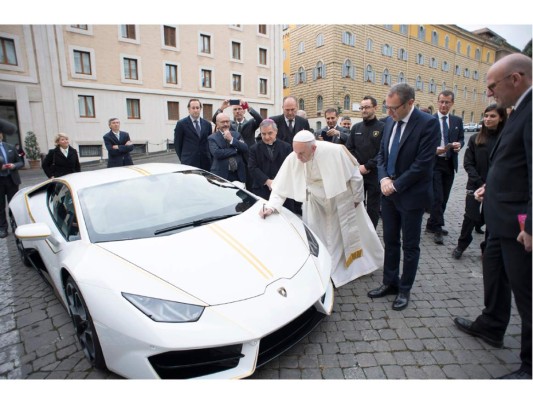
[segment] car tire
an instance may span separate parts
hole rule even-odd
[[[15,236],[15,241],[16,245],[21,261],[24,265],[28,267],[32,267],[28,254],[28,251],[25,249],[21,240]],[[10,220],[11,227],[13,232],[15,232],[17,225],[15,220],[11,213],[12,212],[9,212]]]
[[[93,367],[101,369],[106,369],[105,361],[94,324],[85,301],[79,288],[73,278],[69,276],[66,281],[65,292],[68,310],[74,326],[75,332],[83,351],[90,363]]]

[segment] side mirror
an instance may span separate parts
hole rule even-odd
[[[52,234],[50,228],[46,224],[42,223],[33,223],[31,224],[27,224],[16,227],[15,233],[16,237],[21,240],[44,240],[48,238]]]

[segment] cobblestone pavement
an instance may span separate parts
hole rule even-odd
[[[445,218],[449,236],[445,236],[445,245],[434,245],[432,235],[422,232],[420,265],[408,308],[400,312],[391,310],[392,297],[370,300],[365,293],[381,283],[382,270],[361,278],[336,290],[336,299],[333,314],[327,318],[305,339],[283,355],[257,370],[251,379],[491,379],[519,368],[520,320],[515,308],[504,341],[504,348],[496,349],[457,330],[452,322],[455,316],[475,317],[480,313],[483,303],[481,264],[479,246],[483,236],[475,233],[474,241],[458,262],[450,256],[459,235],[463,215],[466,173],[461,167],[455,181]],[[85,359],[76,338],[68,315],[51,288],[33,270],[22,265],[17,254],[14,238],[11,232],[8,238],[0,240],[0,379],[113,379],[121,378],[112,373],[93,369]],[[21,170],[23,186],[34,184],[45,178],[41,170]],[[171,153],[135,160],[136,164],[154,161],[163,162],[177,162],[175,154]],[[84,170],[105,167],[101,165],[83,166]],[[381,238],[381,221],[377,230]]]

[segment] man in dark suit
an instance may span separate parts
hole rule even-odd
[[[333,143],[346,144],[349,134],[349,130],[337,124],[338,120],[338,110],[334,108],[328,108],[324,113],[327,125],[321,130],[319,140],[329,141]]]
[[[454,180],[454,176],[458,169],[458,154],[464,144],[464,132],[462,119],[449,113],[454,104],[454,93],[449,90],[444,90],[438,96],[438,111],[434,116],[438,119],[440,126],[440,141],[435,153],[435,165],[433,175],[433,201],[430,214],[426,226],[426,231],[434,234],[434,242],[441,245],[444,244],[443,238],[448,232],[443,228],[444,224],[444,214]]]
[[[306,119],[296,115],[297,109],[297,99],[293,96],[286,96],[283,100],[283,114],[271,117],[271,118],[276,124],[278,128],[278,139],[286,142],[292,145],[292,141],[295,134],[302,130],[310,130],[309,123]]]
[[[4,238],[8,236],[8,223],[6,215],[6,209],[9,202],[18,190],[21,181],[19,176],[18,169],[25,167],[19,156],[15,146],[4,142],[4,126],[9,126],[0,121],[0,238]]]
[[[212,132],[212,126],[210,122],[200,117],[202,105],[199,99],[190,99],[187,106],[190,115],[178,121],[174,130],[174,143],[176,153],[181,163],[203,169],[209,171],[211,167],[211,158],[207,139]]]
[[[454,322],[459,329],[473,336],[479,337],[493,347],[502,347],[504,335],[511,316],[511,291],[514,296],[517,308],[522,322],[520,359],[522,363],[520,369],[502,377],[506,379],[532,379],[532,325],[532,301],[531,297],[532,281],[532,205],[531,201],[532,185],[532,63],[531,58],[518,53],[506,56],[495,63],[487,72],[487,93],[495,99],[499,107],[513,107],[513,111],[510,115],[492,150],[489,160],[489,168],[485,186],[476,190],[475,197],[483,201],[484,215],[488,233],[483,259],[484,308],[481,315],[474,321],[459,317],[455,318]]]
[[[412,87],[404,83],[400,83],[391,87],[386,99],[386,107],[390,117],[385,124],[379,153],[377,157],[378,173],[382,195],[381,203],[383,226],[383,236],[385,247],[383,282],[381,286],[368,292],[369,298],[376,298],[391,294],[397,295],[392,305],[393,310],[401,310],[407,307],[418,266],[420,251],[419,247],[422,221],[424,209],[430,205],[432,194],[432,179],[435,149],[439,139],[439,125],[436,118],[420,111],[414,107],[415,93]],[[403,270],[400,278],[400,252],[403,248]]]
[[[212,156],[212,161],[211,172],[221,177],[230,181],[235,181],[246,182],[246,167],[244,162],[243,155],[248,153],[248,146],[246,145],[238,132],[230,130],[230,121],[228,116],[223,113],[219,113],[216,120],[216,131],[208,137],[209,148]]]
[[[128,133],[120,130],[120,120],[117,118],[110,118],[108,123],[110,131],[103,136],[104,143],[108,153],[108,168],[129,165],[133,165],[133,162],[130,153],[134,148],[133,144]]]
[[[250,148],[248,168],[253,181],[252,180],[251,192],[268,200],[272,189],[272,183],[282,164],[285,159],[292,151],[292,147],[287,143],[277,139],[277,125],[272,119],[265,119],[260,123],[261,141],[255,144]],[[288,198],[283,205],[294,212],[294,201]]]

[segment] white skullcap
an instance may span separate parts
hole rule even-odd
[[[299,131],[295,136],[294,135],[293,142],[311,142],[316,140],[314,134],[306,130],[301,130],[303,131]]]

